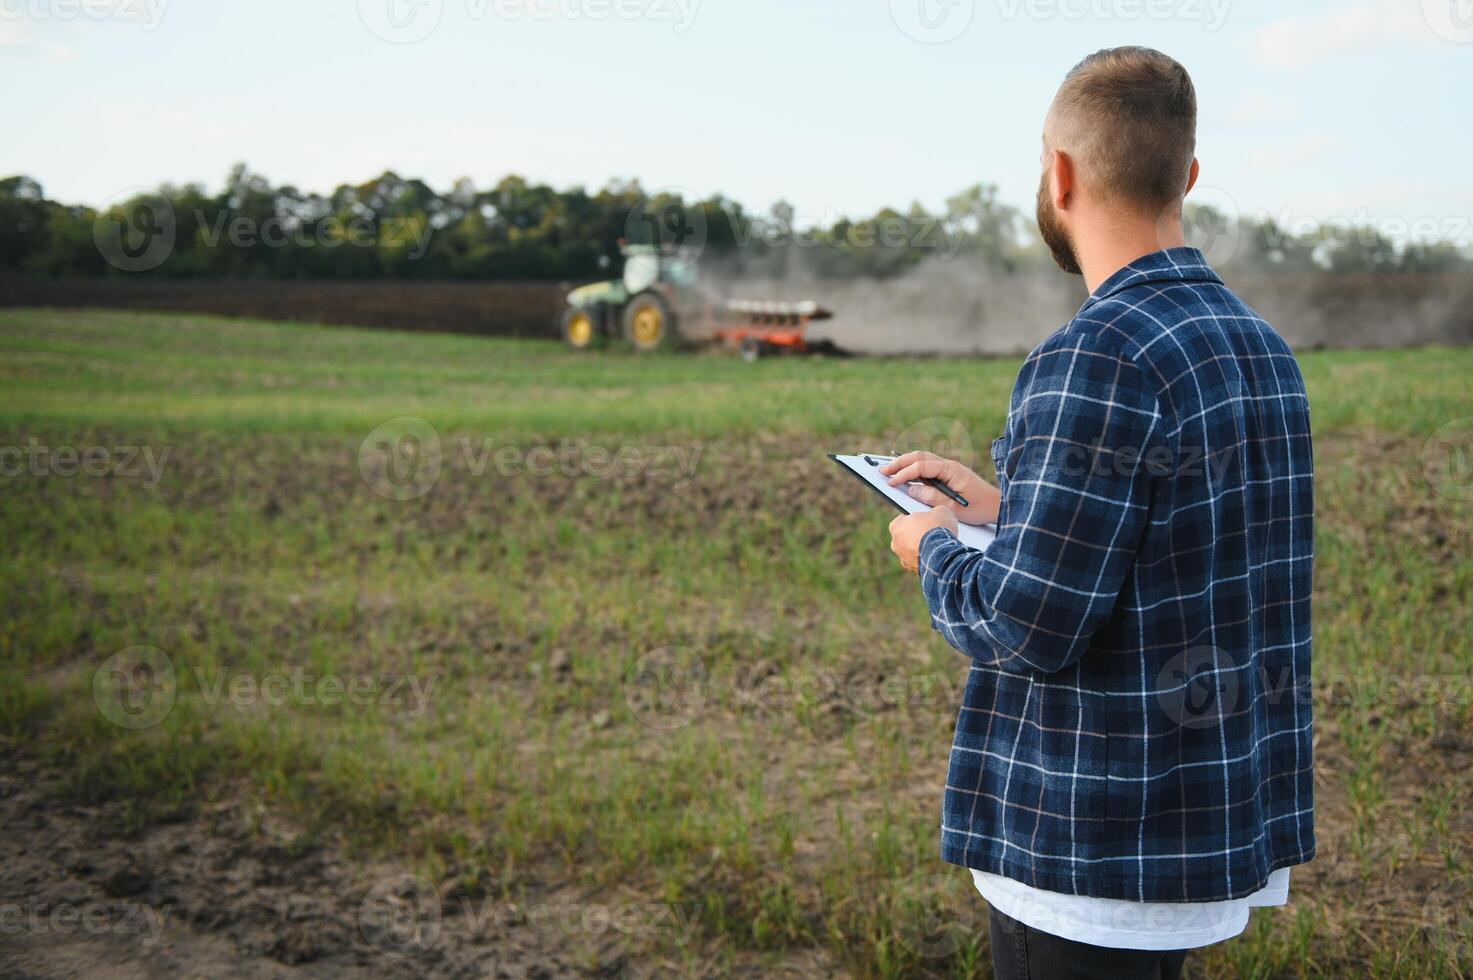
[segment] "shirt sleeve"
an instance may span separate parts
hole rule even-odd
[[[920,582],[936,630],[955,648],[982,663],[1015,673],[1054,673],[1075,664],[1115,607],[1149,517],[1152,476],[1167,461],[1157,398],[1134,361],[1100,337],[1066,329],[1033,353],[1020,371],[1008,427],[1006,472],[996,541],[984,552],[969,548],[944,529],[929,530],[920,544]]]

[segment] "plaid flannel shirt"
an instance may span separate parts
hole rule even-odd
[[[920,580],[937,632],[972,661],[956,726],[943,805],[942,858],[1054,892],[1149,902],[1215,901],[1245,896],[1263,887],[1271,871],[1313,858],[1310,682],[1313,459],[1304,382],[1289,348],[1271,327],[1229,291],[1195,248],[1176,248],[1141,257],[1099,285],[1073,320],[1033,351],[1019,372],[1003,437],[992,446],[1002,500],[997,539],[985,553],[967,548],[941,528],[927,532],[920,546]]]

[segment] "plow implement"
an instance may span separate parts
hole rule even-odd
[[[739,351],[743,360],[751,361],[768,354],[782,352],[805,352],[810,348],[804,333],[809,322],[831,318],[833,313],[813,301],[791,302],[751,300],[728,300],[718,305],[714,310],[715,324],[711,334],[716,341]]]

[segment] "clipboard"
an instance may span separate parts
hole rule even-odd
[[[931,507],[910,496],[903,487],[893,487],[889,485],[889,478],[879,472],[879,467],[895,457],[883,454],[837,454],[829,453],[828,457],[877,493],[901,512],[912,514],[930,511]],[[984,551],[994,540],[997,532],[996,525],[973,525],[958,523],[957,537],[965,546]]]

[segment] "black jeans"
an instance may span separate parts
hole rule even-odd
[[[1029,927],[993,909],[990,913],[990,938],[996,980],[1180,980],[1186,951],[1147,951],[1100,947],[1055,936]]]

